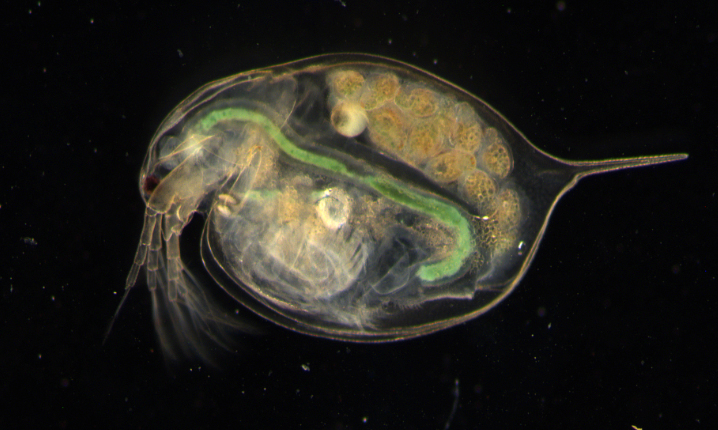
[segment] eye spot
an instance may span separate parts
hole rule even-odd
[[[153,192],[159,184],[159,179],[154,175],[148,175],[144,180],[143,187],[142,187],[144,192],[148,193],[148,194]]]

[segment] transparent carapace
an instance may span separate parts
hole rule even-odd
[[[144,266],[154,305],[156,325],[163,344],[194,342],[195,334],[203,331],[220,338],[217,327],[237,325],[236,316],[216,307],[206,293],[215,285],[201,285],[182,263],[179,238],[192,216],[198,213],[205,219],[200,248],[205,269],[227,295],[257,314],[287,328],[318,336],[354,341],[387,341],[419,336],[469,320],[491,309],[509,294],[524,275],[538,247],[556,201],[580,179],[593,174],[684,159],[685,154],[575,162],[558,159],[535,147],[499,113],[477,97],[431,74],[401,62],[369,55],[342,54],[321,56],[235,75],[203,86],[172,110],[153,137],[140,174],[139,186],[147,207],[143,232],[126,288],[132,287]]]

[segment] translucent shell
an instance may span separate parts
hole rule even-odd
[[[209,299],[212,286],[200,285],[181,261],[179,238],[194,212],[206,217],[200,250],[206,270],[229,296],[261,316],[283,326],[312,335],[355,341],[387,341],[423,335],[474,318],[495,306],[513,290],[530,265],[556,201],[580,179],[591,174],[685,159],[684,154],[574,162],[557,159],[536,148],[510,123],[480,99],[427,72],[393,60],[368,55],[344,54],[321,56],[228,77],[200,88],[169,114],[153,138],[140,175],[140,188],[147,207],[143,232],[127,286],[132,287],[141,268],[145,267],[154,304],[157,328],[164,345],[195,343],[202,333],[221,338],[221,327],[236,327],[239,323]]]

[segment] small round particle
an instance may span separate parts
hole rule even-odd
[[[325,189],[319,197],[317,204],[317,212],[324,225],[331,230],[336,230],[346,223],[351,213],[351,200],[349,196],[344,190],[336,188]]]
[[[341,71],[334,74],[329,78],[334,94],[340,98],[355,99],[358,97],[364,83],[364,77],[358,72],[351,70],[344,70],[346,71]]]
[[[405,126],[406,121],[403,113],[397,107],[392,104],[369,112],[367,114],[369,122],[370,135],[375,144],[381,149],[395,155],[399,153],[404,147],[406,139]]]
[[[466,199],[470,202],[476,205],[480,212],[481,210],[486,208],[496,195],[496,187],[495,183],[488,174],[481,170],[477,169],[462,178],[461,189]]]
[[[332,110],[330,118],[332,124],[338,133],[347,137],[353,137],[357,136],[363,132],[367,125],[367,118],[366,113],[362,107],[357,103],[353,102],[339,102]]]
[[[483,141],[481,127],[476,112],[466,103],[460,103],[454,106],[454,112],[455,116],[452,137],[455,146],[465,151],[473,153],[479,149]]]
[[[432,91],[422,88],[414,88],[410,93],[402,92],[397,96],[396,100],[397,104],[406,109],[412,114],[417,117],[426,117],[430,116],[436,112],[438,108],[438,102],[436,94]]]
[[[502,230],[508,230],[516,228],[518,226],[521,215],[520,203],[518,194],[512,189],[505,189],[497,196],[496,201],[497,219]]]
[[[490,204],[489,211],[490,213],[481,217],[481,241],[487,246],[491,248],[494,253],[500,254],[512,248],[518,239],[518,229],[521,218],[521,206],[518,193],[514,190],[509,188],[502,191],[496,196]]]
[[[446,184],[456,181],[467,171],[473,170],[476,165],[476,159],[470,154],[457,150],[453,150],[438,155],[430,160],[427,164],[426,169],[426,173],[438,182]]]
[[[398,78],[392,74],[382,74],[373,77],[365,82],[365,87],[360,100],[363,107],[368,110],[374,109],[380,107],[390,100],[393,100],[397,93],[399,88]]]
[[[495,128],[491,127],[484,129],[483,137],[484,143],[488,146],[501,141],[501,137],[500,137],[498,132]]]
[[[433,156],[440,151],[441,147],[442,136],[439,129],[434,121],[425,121],[418,124],[412,129],[409,135],[406,151],[406,158],[410,161],[416,164],[421,164],[428,158]]]
[[[455,141],[457,147],[468,152],[474,152],[479,149],[481,142],[481,128],[477,122],[472,123],[458,122],[456,128],[456,136]]]
[[[495,141],[487,147],[482,156],[484,164],[491,173],[500,179],[505,178],[510,173],[512,166],[512,159],[506,146],[498,141]],[[491,131],[496,129],[490,128],[485,131],[485,136],[490,136]]]

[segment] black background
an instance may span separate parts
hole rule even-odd
[[[713,2],[555,2],[440,2],[328,1],[201,2],[192,7],[126,2],[43,2],[15,1],[3,8],[0,52],[2,127],[0,167],[0,231],[3,256],[0,271],[0,428],[444,429],[452,407],[455,380],[459,381],[459,402],[450,429],[535,428],[715,428],[717,393],[716,275],[718,132],[718,9]],[[559,203],[532,267],[517,290],[492,312],[464,325],[411,341],[373,345],[338,342],[302,335],[259,321],[265,335],[239,337],[240,351],[219,369],[191,361],[166,365],[152,328],[149,294],[141,287],[134,289],[106,345],[102,336],[115,310],[139,237],[144,206],[136,186],[139,169],[154,129],[177,103],[202,84],[232,74],[328,52],[365,51],[405,61],[452,81],[490,103],[540,148],[567,159],[586,159],[687,152],[689,161],[586,178]]]

